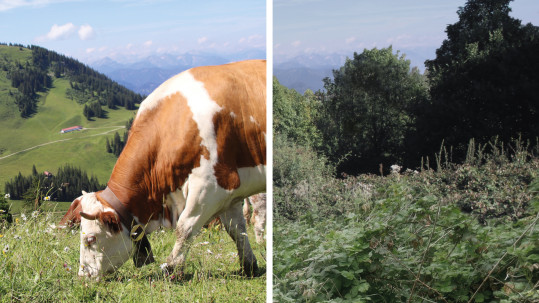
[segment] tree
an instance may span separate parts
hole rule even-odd
[[[391,47],[380,49],[365,50],[360,54],[355,53],[352,59],[348,58],[341,68],[333,71],[334,81],[328,78],[324,79],[327,92],[324,103],[324,114],[323,119],[319,121],[319,128],[323,131],[326,144],[326,153],[335,163],[340,161],[339,172],[345,172],[354,174],[360,172],[378,172],[380,162],[388,169],[391,164],[400,163],[404,160],[405,137],[413,128],[413,121],[409,113],[412,106],[426,101],[428,94],[428,89],[422,76],[417,69],[410,69],[410,61],[405,59],[405,55],[394,54]]]
[[[276,78],[273,79],[273,99],[274,121],[274,131],[279,134],[295,142],[300,145],[309,146],[316,149],[320,147],[322,143],[321,133],[316,127],[316,121],[320,111],[321,103],[315,94],[308,89],[303,96],[294,90],[286,88],[280,84]]]
[[[539,103],[536,98],[539,93],[539,61],[537,55],[539,51],[539,28],[530,24],[523,26],[520,21],[509,16],[511,0],[468,0],[466,5],[458,9],[459,21],[446,27],[447,38],[436,52],[436,59],[426,61],[431,89],[432,103],[417,109],[418,123],[418,137],[423,138],[426,148],[422,153],[427,154],[439,149],[441,142],[454,148],[454,159],[458,161],[465,155],[466,145],[470,138],[475,138],[477,142],[485,142],[496,136],[507,143],[519,134],[525,139],[534,139],[539,132]]]

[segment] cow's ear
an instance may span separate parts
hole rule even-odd
[[[82,189],[82,194],[85,195],[87,194],[87,192],[83,190]]]
[[[99,214],[99,219],[112,233],[120,232],[122,229],[121,223],[118,217],[114,212],[108,211],[104,211]]]

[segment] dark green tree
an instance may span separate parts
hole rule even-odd
[[[465,155],[466,145],[470,138],[475,138],[477,142],[485,142],[496,136],[506,142],[519,135],[526,139],[534,139],[539,132],[539,103],[537,99],[539,92],[539,58],[539,28],[530,24],[523,26],[520,20],[511,17],[509,4],[512,0],[470,0],[458,10],[459,21],[446,27],[447,38],[436,52],[436,59],[426,61],[431,88],[432,103],[417,109],[418,138],[422,140],[424,149],[418,153],[429,154],[439,149],[442,141],[448,146],[452,146],[454,151],[454,160],[458,161]]]
[[[341,68],[333,71],[334,80],[324,79],[327,92],[323,103],[325,112],[322,120],[319,121],[319,128],[323,131],[326,153],[335,163],[340,162],[338,171],[354,174],[361,172],[378,172],[380,163],[386,168],[395,163],[403,164],[405,156],[405,139],[407,134],[413,131],[413,120],[409,113],[412,107],[424,102],[428,96],[428,88],[422,76],[416,68],[410,69],[410,61],[405,59],[405,55],[394,54],[392,47],[380,49],[364,50],[362,54],[354,53],[353,59],[348,58]]]

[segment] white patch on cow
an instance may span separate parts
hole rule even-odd
[[[114,271],[116,267],[121,266],[129,257],[133,246],[127,233],[124,226],[124,231],[119,233],[113,233],[98,220],[88,220],[82,217],[80,228],[80,259],[79,276],[83,276],[88,275],[93,277]],[[87,193],[79,198],[82,211],[88,214],[94,214],[100,211],[115,211],[110,208],[104,208],[102,204],[97,200],[95,193]],[[89,237],[95,237],[95,243],[90,244],[86,243]]]
[[[234,119],[236,118],[236,114],[234,112],[230,112],[230,116]]]
[[[254,123],[259,126],[259,124],[255,119],[253,116],[249,116],[251,122]]]
[[[186,100],[189,107],[193,115],[193,119],[197,125],[199,134],[202,139],[201,145],[206,147],[209,152],[210,157],[209,161],[202,156],[200,166],[192,173],[203,176],[215,179],[213,167],[217,162],[217,144],[213,120],[214,115],[222,109],[210,96],[208,92],[204,87],[204,83],[196,80],[189,70],[177,75],[166,81],[147,97],[141,104],[138,112],[137,117],[146,111],[157,107],[161,100],[169,96],[180,92]]]

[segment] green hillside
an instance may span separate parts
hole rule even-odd
[[[16,46],[0,45],[0,192],[4,192],[4,183],[12,178],[20,172],[24,175],[29,175],[34,164],[39,172],[47,170],[55,174],[57,169],[65,164],[71,164],[87,171],[89,175],[95,175],[101,183],[106,183],[116,160],[114,156],[106,152],[105,144],[106,138],[112,139],[115,131],[123,133],[126,122],[135,115],[136,110],[127,110],[120,105],[111,109],[106,106],[105,95],[111,93],[112,88],[117,89],[118,85],[72,59],[63,57],[58,62],[50,60],[46,68],[51,81],[50,86],[37,92],[37,112],[26,118],[22,118],[13,96],[17,91],[9,77],[10,69],[19,64],[27,69],[35,66],[36,60],[32,49]],[[90,102],[101,102],[106,118],[93,118],[89,121],[83,114],[84,106]],[[103,82],[102,86],[88,86],[78,94],[66,94],[72,89],[73,83],[83,86],[79,80],[87,76],[92,78],[92,82]],[[60,129],[76,125],[84,126],[85,130],[61,134]],[[61,65],[74,66],[57,72],[53,71]],[[80,74],[88,71],[92,72],[91,76]],[[119,88],[123,93],[126,88]],[[59,55],[51,52],[55,56]]]

